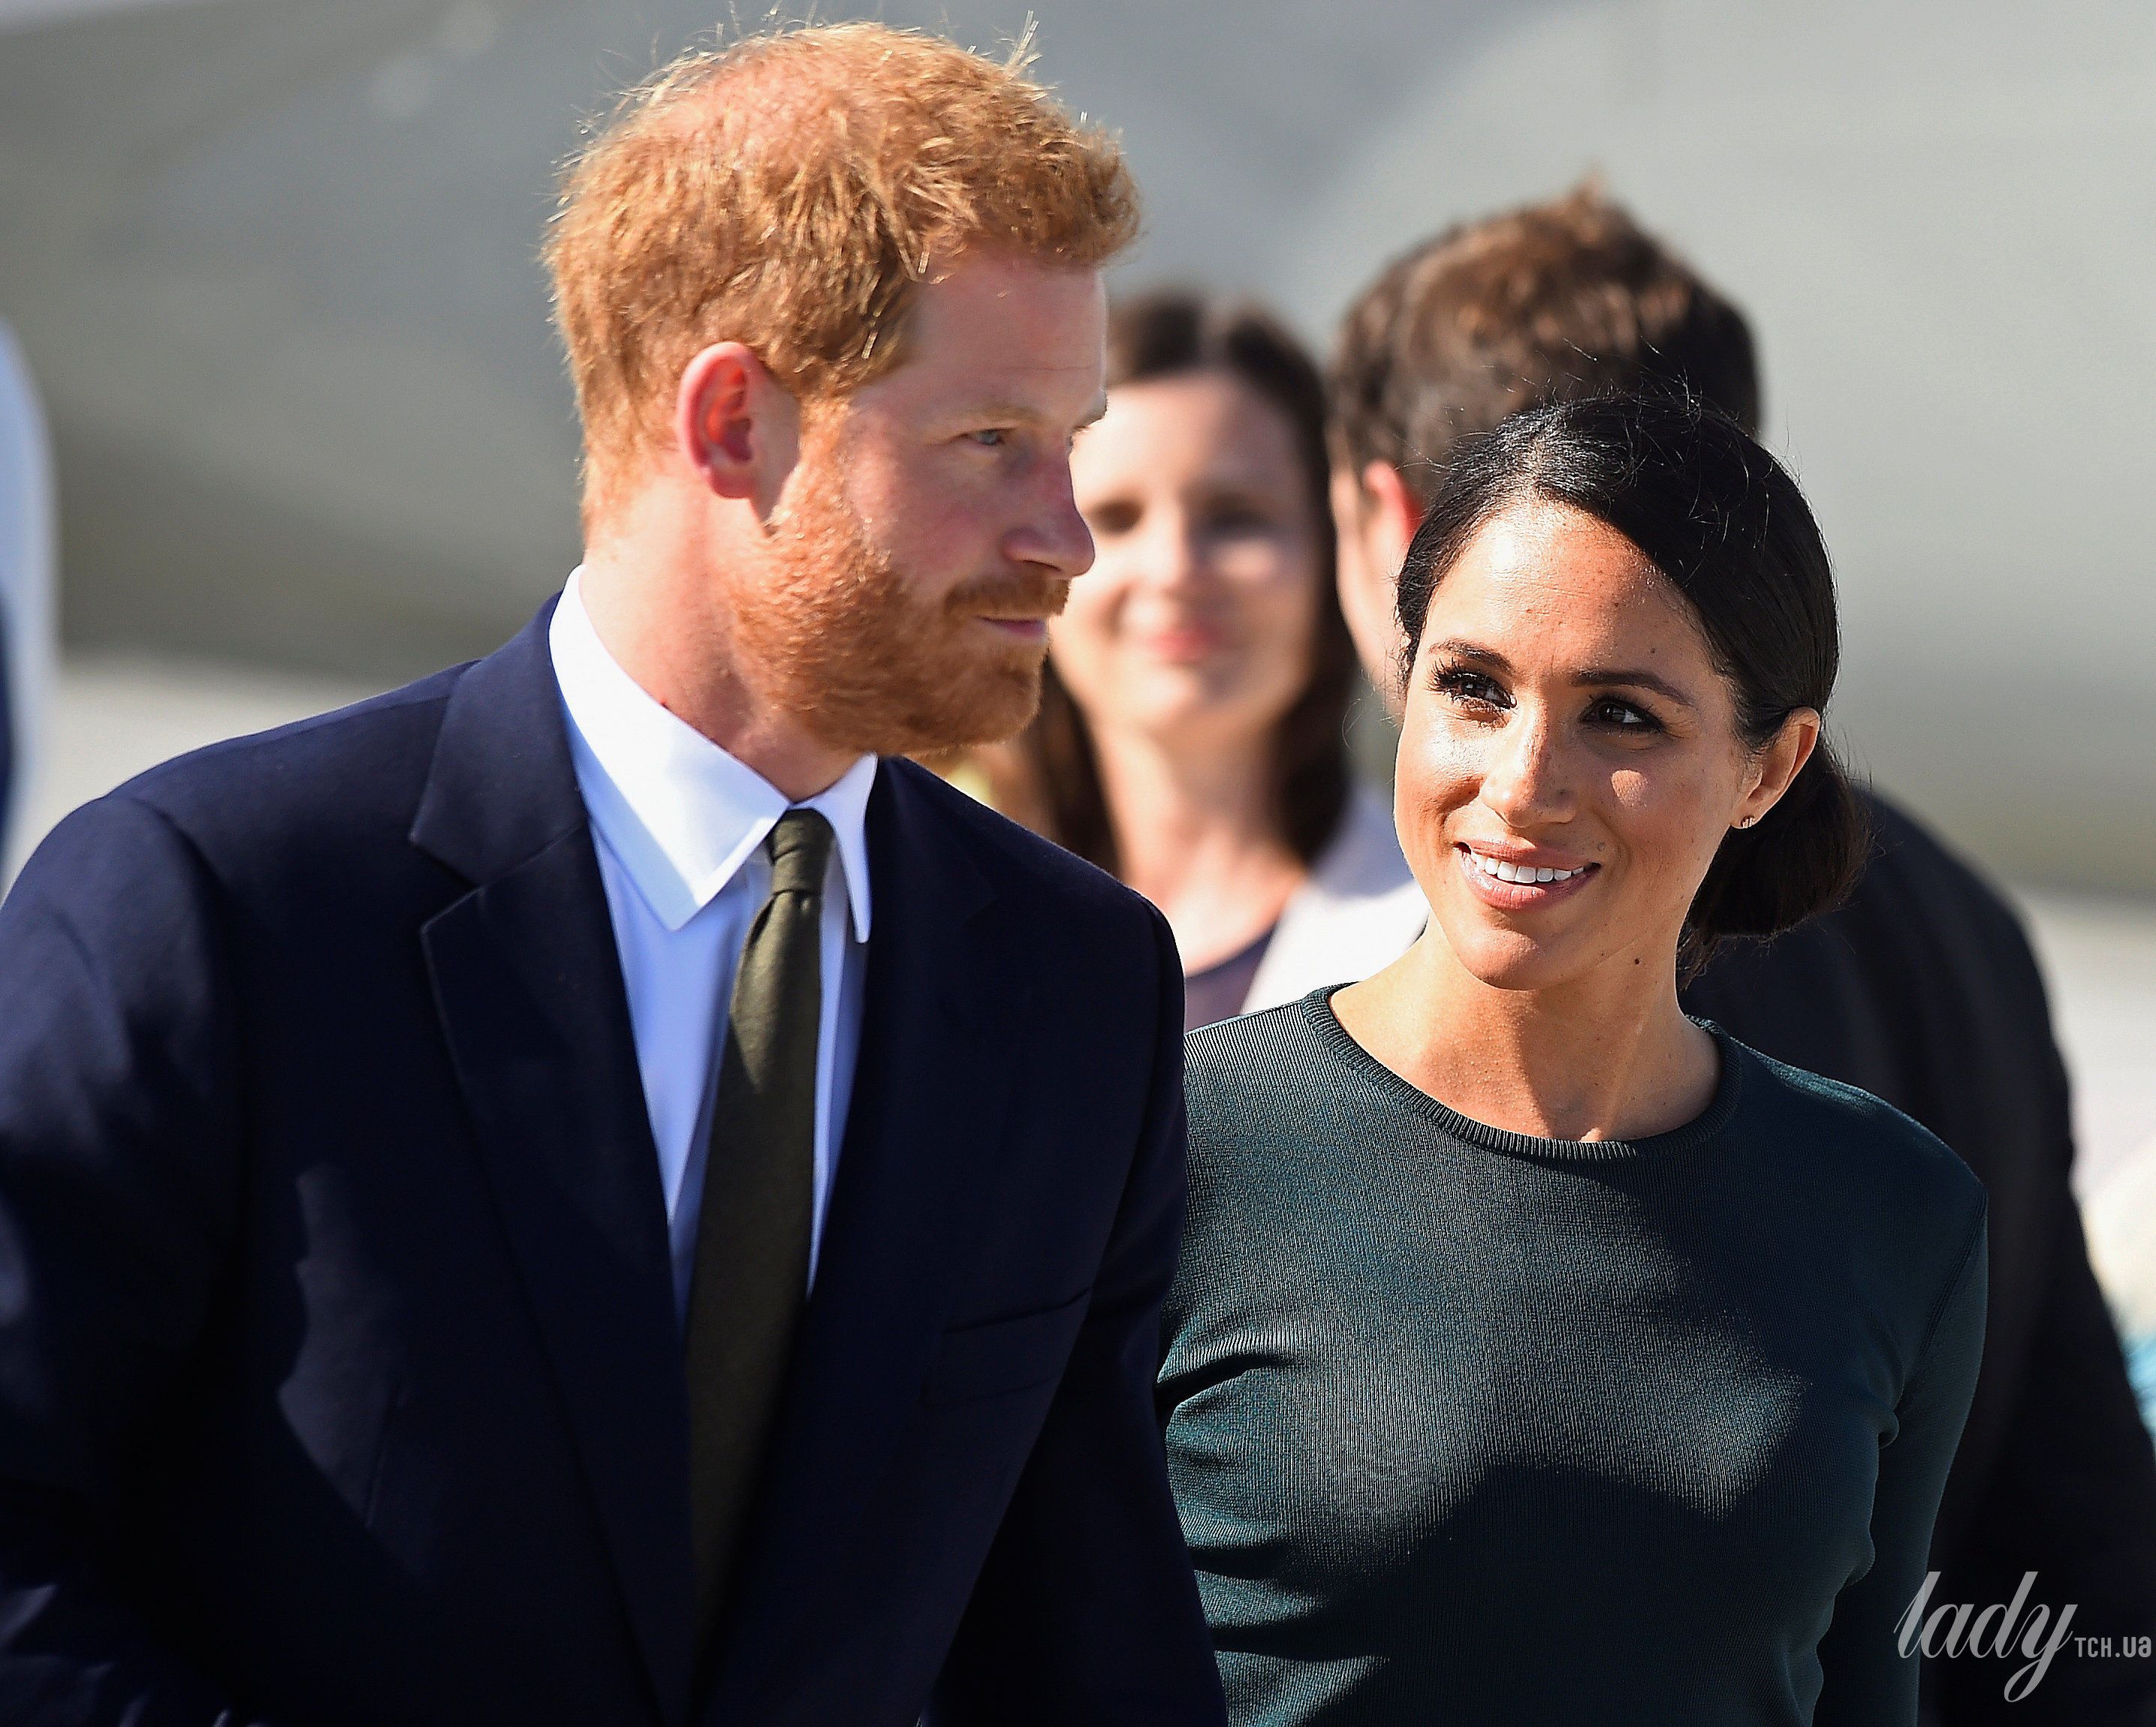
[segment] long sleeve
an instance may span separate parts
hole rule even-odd
[[[2005,1602],[2031,1569],[2051,1599],[2078,1603],[2077,1627],[2120,1637],[2156,1631],[2156,1467],[2111,1325],[2089,1268],[2071,1181],[2074,1158],[2068,1080],[2055,1045],[2042,976],[2018,915],[1999,894],[1900,810],[1870,799],[1882,848],[1848,904],[1767,944],[1736,944],[1686,990],[1686,1004],[1776,1058],[1870,1089],[1923,1123],[1961,1155],[1990,1191],[1990,1299],[1984,1366],[1939,1515],[1932,1557],[1941,1600]],[[2060,1722],[2076,1727],[2125,1727],[2156,1719],[2156,1663],[2078,1659],[2068,1649],[2031,1698],[2007,1703],[1997,1663],[1948,1658],[1924,1663],[1927,1708],[1943,1727]]]
[[[1080,1337],[978,1585],[927,1717],[935,1727],[982,1727],[1019,1721],[1050,1727],[1113,1722],[1135,1727],[1219,1727],[1224,1712],[1194,1577],[1169,1492],[1152,1397],[1162,1303],[1173,1274],[1183,1216],[1185,1148],[1180,970],[1164,922],[1151,920],[1160,982],[1156,1063],[1142,1137]],[[1132,1675],[1173,1676],[1132,1689]]]
[[[1944,1596],[1982,1603],[2009,1600],[2025,1572],[2037,1571],[2045,1600],[2076,1603],[2075,1633],[2123,1638],[2156,1632],[2156,1469],[2151,1468],[2149,1438],[2128,1383],[2117,1335],[2090,1266],[2076,1207],[2062,1200],[2030,1355],[2017,1386],[2015,1410],[1979,1501],[1950,1555],[1934,1550]],[[1997,1662],[1937,1661],[1928,1677],[1941,1690],[1942,1719],[1958,1727],[1996,1721],[2041,1727],[2121,1727],[2156,1720],[2156,1661],[2080,1658],[2064,1650],[2032,1695],[2009,1703]]]
[[[1979,1213],[1974,1235],[1897,1407],[1897,1431],[1881,1450],[1871,1526],[1873,1560],[1865,1576],[1841,1592],[1819,1653],[1824,1679],[1814,1717],[1815,1727],[1912,1727],[1917,1718],[1918,1661],[1913,1651],[1905,1658],[1897,1641],[1897,1628],[1925,1579],[1934,1520],[1976,1383],[1984,1334],[1988,1257],[1984,1222]]]
[[[190,846],[152,809],[117,796],[80,811],[48,838],[0,910],[0,1718],[22,1727],[235,1727],[239,1718],[211,1686],[160,1648],[100,1573],[100,1537],[127,1505],[135,1459],[153,1451],[166,1404],[204,1330],[237,1214],[237,1126],[232,1110],[233,1033],[223,1007],[212,887]]]

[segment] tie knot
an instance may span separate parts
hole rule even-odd
[[[818,811],[796,807],[782,816],[767,841],[773,867],[773,894],[792,893],[817,896],[821,892],[834,836],[829,822]]]

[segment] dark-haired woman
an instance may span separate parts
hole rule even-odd
[[[1356,661],[1334,591],[1322,388],[1316,370],[1291,338],[1260,312],[1181,293],[1121,303],[1111,316],[1107,413],[1073,451],[1073,486],[1095,538],[1097,559],[1050,628],[1050,659],[1040,718],[1019,745],[1021,792],[1005,807],[1149,897],[1168,916],[1186,966],[1188,1023],[1197,1026],[1298,996],[1316,983],[1363,977],[1398,955],[1426,916],[1382,804],[1353,789],[1342,741]]]
[[[1833,899],[1853,874],[1862,839],[1847,788],[1818,735],[1837,663],[1832,580],[1811,515],[1792,480],[1734,425],[1682,404],[1606,400],[1519,416],[1459,459],[1404,569],[1399,611],[1411,656],[1395,809],[1403,847],[1432,909],[1431,927],[1405,956],[1366,981],[1198,1033],[1189,1043],[1193,1205],[1161,1385],[1172,1473],[1236,1723],[1635,1724],[1914,1723],[1917,1671],[1897,1645],[1977,1371],[1984,1303],[1984,1197],[1966,1166],[1917,1125],[1866,1094],[1771,1063],[1679,1010],[1679,958],[1722,935],[1781,929]]]

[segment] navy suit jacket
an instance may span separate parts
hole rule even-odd
[[[693,1694],[687,1409],[661,1192],[608,911],[546,646],[546,613],[498,654],[354,709],[171,762],[73,815],[46,841],[0,911],[0,1721],[158,1727],[798,1724],[1219,1723],[1222,1704],[1152,1412],[1159,1304],[1172,1275],[1183,1197],[1180,975],[1166,927],[1136,896],[900,761],[882,764],[867,817],[876,922],[849,1132],[740,1593],[707,1689]]]

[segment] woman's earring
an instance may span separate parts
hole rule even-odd
[[[1735,825],[1741,830],[1748,830],[1755,826],[1759,819],[1759,816],[1754,815],[1743,819]]]

